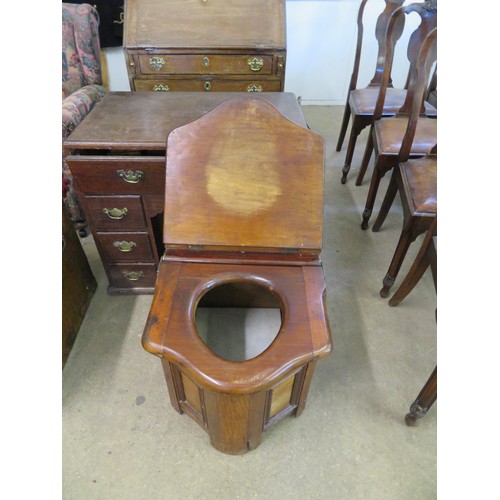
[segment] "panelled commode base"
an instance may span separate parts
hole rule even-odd
[[[230,454],[242,454],[257,447],[261,441],[262,433],[270,426],[289,415],[300,416],[305,406],[307,394],[315,368],[316,360],[312,361],[290,374],[270,388],[249,394],[229,394],[212,391],[197,384],[174,363],[161,359],[172,405],[177,412],[187,414],[204,429],[209,433],[211,444],[219,451]]]
[[[212,445],[221,452],[232,454],[242,454],[260,444],[262,432],[271,425],[288,415],[298,416],[303,411],[317,360],[331,353],[332,345],[325,303],[325,281],[322,267],[318,262],[307,265],[282,265],[240,264],[168,260],[164,257],[160,264],[155,293],[142,340],[145,349],[161,358],[172,406],[180,413],[186,413],[208,432]],[[195,318],[197,308],[211,292],[229,284],[240,286],[257,285],[274,296],[280,304],[282,321],[280,330],[269,346],[255,357],[241,361],[231,361],[216,354],[200,339]],[[239,299],[238,293],[225,297],[223,306],[232,308]],[[252,303],[263,301],[255,292],[246,302]]]

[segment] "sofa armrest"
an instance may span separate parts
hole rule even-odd
[[[92,109],[96,103],[100,101],[106,92],[103,86],[97,85],[88,85],[76,91],[67,97],[62,102],[62,136],[64,140],[74,129]]]

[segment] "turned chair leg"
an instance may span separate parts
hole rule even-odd
[[[364,153],[361,165],[356,180],[355,185],[360,186],[363,180],[370,161],[373,150],[374,149],[373,138],[371,131],[370,131]]]
[[[416,426],[417,420],[425,416],[428,411],[437,399],[437,365],[416,399],[411,406],[409,412],[405,417],[405,421],[408,426]]]
[[[361,132],[365,127],[365,124],[356,122],[356,118],[354,118],[350,134],[349,141],[346,153],[345,162],[344,166],[342,169],[342,174],[341,183],[344,184],[346,183],[348,173],[350,169],[353,156],[357,139],[357,138]]]
[[[363,212],[362,217],[361,229],[366,230],[368,226],[368,222],[371,216],[376,196],[381,179],[378,168],[376,163],[373,171],[371,179],[365,207]]]
[[[383,287],[380,291],[380,296],[383,298],[387,298],[392,287],[396,279],[405,256],[413,240],[412,233],[408,228],[404,228],[401,234],[389,268],[386,275],[383,280]]]
[[[397,173],[395,169],[391,177],[386,194],[383,201],[380,209],[379,214],[372,228],[372,232],[378,232],[386,218],[393,203],[395,198],[398,191]]]
[[[348,124],[350,119],[351,112],[348,100],[347,99],[346,105],[344,109],[344,113],[343,117],[339,136],[336,148],[337,153],[341,150],[346,133],[348,128]]]

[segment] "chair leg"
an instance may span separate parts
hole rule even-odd
[[[398,191],[397,174],[396,168],[395,169],[389,183],[388,188],[380,209],[379,214],[372,228],[372,232],[378,232],[386,218],[393,203],[395,198]]]
[[[409,229],[404,227],[399,239],[397,246],[388,270],[383,280],[383,287],[380,291],[380,296],[383,298],[387,298],[392,287],[396,279],[404,259],[413,239],[412,233]]]
[[[350,118],[351,112],[349,104],[349,102],[347,99],[346,105],[344,109],[344,113],[343,117],[339,136],[336,148],[337,153],[341,150],[345,136],[347,131],[348,125]]]
[[[411,406],[409,412],[405,417],[405,421],[408,426],[416,426],[417,420],[425,416],[428,411],[437,399],[437,365],[431,375],[420,392],[418,396]]]
[[[342,169],[342,174],[341,183],[344,184],[346,183],[348,173],[350,169],[353,156],[357,139],[362,130],[365,128],[365,124],[357,121],[355,116],[352,123],[348,146],[347,148],[344,167]]]
[[[433,244],[433,238],[434,234],[431,227],[427,232],[423,241],[420,249],[407,275],[397,290],[389,301],[389,306],[397,306],[413,289],[422,277],[429,266],[431,266],[435,283],[435,287],[437,288],[437,280],[434,263],[435,259],[435,248]]]
[[[363,180],[370,161],[374,146],[373,143],[373,137],[371,131],[370,131],[364,153],[361,165],[356,180],[355,185],[360,186]]]

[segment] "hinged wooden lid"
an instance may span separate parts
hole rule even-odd
[[[263,98],[246,96],[229,99],[196,121],[176,129],[170,133],[167,144],[164,239],[167,248],[193,248],[214,250],[319,253],[322,242],[324,172],[324,142],[321,136],[288,120],[276,108]]]
[[[130,48],[261,48],[285,49],[286,44],[285,25],[285,0],[126,0],[125,9],[124,46]]]

